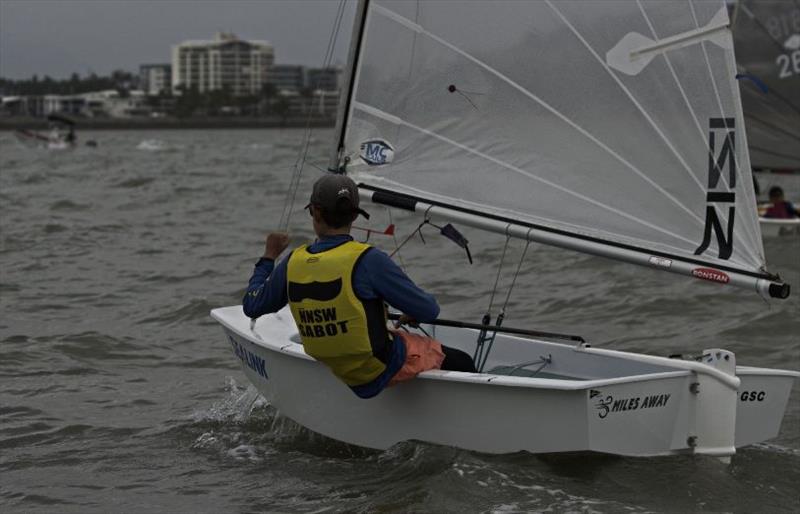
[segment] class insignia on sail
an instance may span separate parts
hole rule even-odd
[[[363,161],[369,165],[373,166],[387,164],[393,160],[394,154],[394,148],[387,142],[380,139],[375,139],[361,143],[360,150],[361,148],[360,156]]]

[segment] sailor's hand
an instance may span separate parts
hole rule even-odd
[[[289,235],[285,232],[273,232],[267,236],[265,244],[265,251],[263,257],[269,259],[276,260],[284,250],[288,247],[289,241]]]
[[[403,313],[399,318],[396,323],[395,328],[399,328],[402,325],[408,325],[414,328],[419,327],[419,323],[413,318]]]

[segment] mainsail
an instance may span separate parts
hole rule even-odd
[[[733,28],[735,50],[740,73],[742,98],[752,165],[757,168],[800,170],[800,2],[785,0],[739,0],[736,5]]]
[[[779,297],[788,296],[788,287],[767,271],[758,223],[728,16],[724,2],[574,1],[508,2],[370,0],[361,4],[349,80],[339,124],[340,138],[331,167],[355,175],[366,195],[375,201],[432,213],[498,232],[753,289]]]

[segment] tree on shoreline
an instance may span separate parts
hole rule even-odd
[[[0,91],[3,95],[10,96],[70,95],[107,90],[117,90],[121,97],[127,96],[130,89],[138,87],[138,76],[123,70],[115,70],[110,76],[99,76],[94,73],[90,73],[85,77],[81,77],[78,73],[74,73],[67,79],[55,79],[46,75],[41,79],[35,74],[29,79],[8,79],[0,77]]]
[[[173,92],[170,87],[155,95],[147,95],[143,100],[145,107],[145,115],[159,116],[173,116],[179,118],[240,116],[244,117],[277,116],[285,123],[293,112],[289,94],[278,90],[274,84],[266,82],[256,94],[235,96],[228,88],[209,91],[200,91],[195,87],[188,88],[179,84]],[[69,78],[57,79],[47,76],[41,77],[34,75],[29,79],[14,80],[0,77],[0,96],[13,96],[78,95],[91,92],[115,90],[121,99],[129,97],[132,90],[138,87],[138,76],[122,70],[116,70],[108,76],[101,76],[91,73],[84,77],[74,72]],[[314,88],[304,88],[294,94],[310,104],[314,96]]]

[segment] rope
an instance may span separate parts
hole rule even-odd
[[[490,331],[489,324],[491,320],[491,311],[495,294],[497,289],[504,259],[509,242],[510,236],[507,237],[500,263],[498,267],[498,271],[488,310],[484,316],[483,323],[487,328],[482,329],[479,335],[476,345],[475,358],[476,369],[481,373],[485,366],[497,335],[497,331],[491,331],[491,335],[488,335]],[[526,244],[519,261],[507,293],[500,313],[495,320],[495,327],[501,326],[504,320],[508,304],[530,244],[530,239],[526,236]]]
[[[419,224],[416,229],[409,234],[403,241],[400,245],[396,245],[395,250],[389,254],[390,259],[407,243],[416,235],[427,222],[427,220]]]
[[[512,281],[507,293],[501,312],[504,314],[509,301],[517,279],[521,270],[521,267],[531,242],[528,238],[525,247],[519,261],[516,271],[512,279]]]
[[[501,257],[498,267],[495,281],[494,286],[491,293],[489,305],[487,309],[487,314],[490,314],[493,306],[495,295],[497,290],[505,256],[509,245],[510,240],[510,236],[507,234],[505,243]]]
[[[389,256],[390,258],[397,254],[401,248],[413,238],[418,232],[424,244],[425,243],[421,230],[423,226],[430,223],[429,212],[433,206],[429,206],[427,210],[425,211],[423,221],[418,225],[416,229],[409,234],[403,241],[400,245],[396,245],[395,249]],[[389,209],[390,215],[390,221],[391,219],[391,209]],[[396,238],[395,241],[396,244]]]
[[[395,246],[395,250],[391,254],[392,256],[396,254],[400,263],[400,266],[403,271],[406,272],[406,267],[403,259],[399,252],[400,246],[398,243],[397,237],[395,232],[392,233],[392,238]],[[387,209],[390,225],[394,225],[392,213],[392,209]]]
[[[286,231],[288,227],[294,207],[301,180],[304,167],[309,149],[312,134],[311,121],[313,110],[313,97],[308,104],[308,113],[306,119],[304,139],[299,151],[293,167],[293,171],[286,197],[285,196],[281,217],[279,223],[279,230]],[[332,59],[345,9],[346,0],[340,0],[337,10],[334,23],[323,60],[322,69],[329,67]],[[315,85],[314,90],[319,86],[319,78]],[[320,103],[324,99],[320,97]]]

